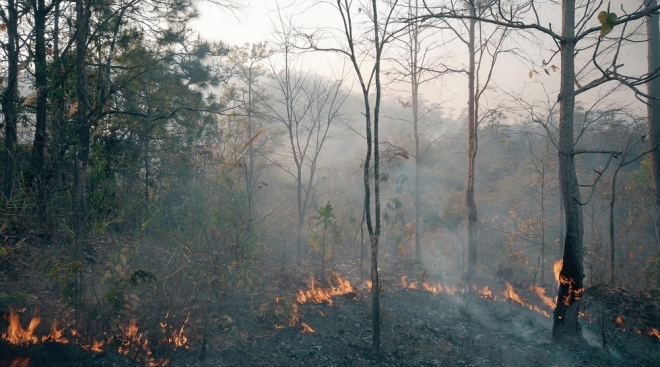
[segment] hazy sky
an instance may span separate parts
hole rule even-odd
[[[552,52],[543,49],[528,40],[514,34],[507,42],[508,47],[526,55],[525,59],[508,55],[501,56],[494,71],[492,86],[498,86],[500,90],[494,90],[485,97],[493,104],[508,92],[521,93],[527,98],[539,100],[555,100],[559,84],[559,73],[545,74],[541,66],[542,60],[551,57]],[[196,22],[196,26],[202,36],[209,39],[220,40],[231,45],[239,45],[273,39],[272,31],[277,19],[277,0],[241,0],[245,6],[241,9],[231,12],[206,4],[200,4],[201,19]],[[422,97],[434,103],[442,103],[446,112],[455,117],[467,106],[467,79],[462,73],[443,77],[435,82],[424,85],[422,89]],[[326,27],[340,24],[341,20],[336,10],[328,4],[319,4],[319,1],[299,1],[293,6],[290,1],[278,1],[283,13],[291,15],[294,24],[311,28],[318,26]],[[303,69],[314,71],[326,75],[340,73],[343,67],[351,78],[354,74],[346,60],[336,55],[325,53],[306,54],[302,61]],[[625,64],[625,70],[631,73],[644,72],[646,59],[646,47],[642,44],[622,50],[622,59]],[[439,48],[435,51],[435,56],[441,57],[449,55],[447,62],[459,69],[467,64],[466,45],[456,41],[447,46]],[[560,6],[548,5],[540,8],[541,22],[546,25],[550,23],[554,24],[553,29],[558,30],[560,23]],[[634,11],[638,1],[628,0],[612,3],[611,8],[619,10],[622,3],[627,11]],[[407,86],[401,86],[386,93],[404,100],[409,99],[406,94]],[[586,101],[606,92],[602,90],[596,90],[579,98]],[[616,95],[619,100],[633,100],[632,92],[623,92]],[[539,39],[547,44],[551,41],[548,36],[538,35]],[[541,72],[529,79],[528,72],[533,69]],[[560,62],[558,54],[551,63],[559,66]],[[589,20],[590,27],[598,25],[597,19]],[[590,51],[582,53],[579,57],[590,57]],[[354,86],[353,91],[358,93],[358,88]],[[482,74],[482,81],[486,74],[485,70]],[[581,80],[584,85],[588,78]]]

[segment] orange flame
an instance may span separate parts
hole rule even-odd
[[[66,343],[67,341],[63,336],[63,331],[57,329],[57,327],[58,323],[56,319],[51,326],[51,330],[49,335],[45,336],[42,337],[42,342],[47,340],[51,340],[53,341]]]
[[[506,282],[507,289],[503,292],[503,293],[506,298],[510,299],[514,302],[527,307],[532,310],[532,306],[526,302],[523,301],[515,291],[513,286],[510,283]]]
[[[401,281],[404,288],[409,289],[420,289],[421,284],[421,288],[436,295],[440,294],[445,293],[453,295],[457,290],[456,286],[444,286],[439,283],[433,284],[425,281],[420,283],[416,281],[409,283],[407,281],[407,276],[401,276]]]
[[[549,314],[545,311],[533,306],[532,304],[525,301],[520,298],[520,297],[515,291],[514,287],[508,282],[506,282],[507,289],[503,292],[505,297],[516,303],[528,308],[528,309],[533,310],[549,318]]]
[[[481,290],[477,290],[481,298],[488,301],[495,301],[497,300],[497,296],[493,295],[492,291],[490,290],[488,286],[484,286]]]
[[[653,327],[649,333],[650,336],[654,336],[659,339],[660,339],[660,331],[657,330],[659,329],[654,328]]]
[[[91,349],[94,352],[99,353],[103,352],[103,349],[104,341],[93,341],[93,343]]]
[[[308,302],[317,303],[321,303],[325,302],[329,305],[333,304],[332,296],[343,295],[353,292],[350,282],[341,278],[338,274],[335,274],[335,279],[338,285],[327,288],[316,288],[314,277],[310,281],[310,289],[305,291],[299,289],[296,299],[299,304],[303,304]]]
[[[560,280],[560,274],[563,264],[563,258],[561,258],[554,262],[553,269],[555,276],[556,281],[559,282]]]
[[[40,317],[34,316],[31,320],[27,329],[23,328],[20,323],[20,316],[16,313],[12,311],[4,318],[8,320],[9,324],[7,332],[2,334],[2,338],[13,344],[17,344],[36,343],[40,340],[33,334],[40,321]]]
[[[622,319],[621,315],[617,315],[615,319],[615,324],[616,322],[617,326],[622,326],[623,324],[623,317]]]
[[[302,327],[301,332],[303,333],[307,333],[311,334],[315,333],[315,331],[312,327],[307,324],[303,322],[301,324]]]
[[[551,309],[555,309],[555,302],[549,297],[545,295],[545,289],[539,286],[535,286],[534,291],[537,296],[542,300],[545,305]]]

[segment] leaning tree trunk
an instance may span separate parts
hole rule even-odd
[[[11,198],[13,187],[13,179],[15,168],[15,145],[17,138],[16,126],[17,122],[16,107],[18,96],[18,59],[19,55],[18,48],[18,14],[16,0],[8,0],[6,14],[7,38],[6,51],[8,60],[7,73],[7,87],[2,98],[3,115],[5,122],[5,154],[4,195],[7,200]]]
[[[646,21],[648,42],[647,41],[648,52],[648,70],[649,76],[660,71],[660,26],[659,15],[655,14],[650,14]],[[660,100],[652,98],[647,99],[647,118],[649,129],[649,143],[651,147],[657,146],[660,142]],[[655,149],[651,154],[652,179],[655,192],[655,214],[656,221],[660,221],[660,180],[660,149]],[[647,82],[648,94],[653,97],[660,98],[660,78],[657,77]],[[648,7],[653,8],[657,6],[657,0],[648,0]],[[656,223],[656,226],[660,227],[660,223]]]
[[[466,201],[468,212],[468,261],[466,278],[471,279],[476,275],[477,267],[477,210],[474,195],[474,185],[476,146],[476,104],[475,81],[475,34],[476,22],[474,18],[469,19],[469,41],[468,45],[469,51],[468,90],[469,95],[468,106],[468,169],[466,189]],[[470,7],[470,13],[471,17],[476,17],[474,5]]]
[[[564,245],[563,265],[560,274],[560,281],[557,300],[553,316],[553,337],[554,341],[571,343],[581,337],[578,316],[579,304],[584,291],[583,248],[583,218],[579,188],[574,159],[574,135],[573,128],[575,93],[573,85],[575,80],[574,55],[575,47],[575,0],[564,0],[562,11],[563,18],[562,27],[562,33],[564,40],[561,44],[561,83],[559,99],[560,109],[559,136],[559,182],[565,209],[566,221],[566,231]]]

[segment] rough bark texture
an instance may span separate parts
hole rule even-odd
[[[647,28],[648,46],[648,70],[649,74],[657,73],[660,68],[660,26],[659,15],[648,15],[646,24]],[[660,100],[648,98],[647,104],[647,118],[649,129],[649,143],[650,147],[654,147],[660,143]],[[655,190],[656,214],[656,221],[660,216],[660,209],[660,149],[655,149],[651,154],[652,177]],[[660,78],[655,78],[647,83],[649,95],[656,98],[660,98]],[[657,6],[657,0],[649,0],[647,3],[649,8],[653,8]]]
[[[468,261],[466,278],[471,279],[476,275],[477,267],[477,210],[474,195],[475,160],[477,147],[476,142],[477,125],[476,118],[475,67],[475,36],[476,20],[472,17],[469,21],[469,43],[468,41],[469,55],[468,86],[469,99],[468,102],[468,170],[466,188],[466,201],[468,213]],[[476,14],[474,6],[470,7],[470,16],[475,18]]]
[[[560,111],[559,134],[559,182],[565,209],[566,225],[566,231],[564,243],[563,265],[560,274],[560,282],[555,310],[553,316],[553,339],[558,342],[573,343],[581,338],[578,316],[579,303],[584,291],[583,248],[583,215],[580,200],[580,194],[573,153],[574,149],[574,135],[573,126],[575,99],[574,83],[575,77],[574,59],[575,43],[575,0],[564,0],[562,4],[562,35],[564,39],[561,43],[561,85],[559,97]]]
[[[8,0],[7,4],[6,13],[3,11],[3,17],[6,22],[7,28],[7,42],[6,46],[7,58],[7,85],[2,100],[3,114],[5,125],[5,152],[4,195],[7,200],[11,199],[13,188],[13,179],[15,167],[15,144],[17,139],[16,126],[17,121],[16,108],[18,95],[17,91],[18,59],[19,55],[18,48],[18,31],[17,27],[18,21],[17,6],[14,0]]]

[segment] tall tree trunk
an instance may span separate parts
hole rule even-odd
[[[381,227],[380,216],[380,183],[379,160],[379,112],[381,96],[380,63],[384,41],[381,45],[377,13],[377,0],[372,0],[374,33],[374,43],[376,46],[376,58],[374,68],[376,95],[374,103],[373,138],[374,164],[374,204],[375,228],[370,231],[371,253],[372,251],[371,262],[372,298],[372,350],[380,352],[380,308],[379,304],[380,288],[380,284],[378,270],[378,247]]]
[[[660,144],[660,100],[653,98],[660,98],[660,78],[657,77],[647,82],[648,94],[653,97],[647,100],[647,118],[649,129],[649,143],[650,147],[654,147]],[[658,73],[660,69],[660,26],[659,15],[653,14],[646,18],[647,35],[648,39],[647,45],[648,49],[648,74]],[[651,163],[653,184],[655,191],[655,209],[656,226],[660,227],[660,214],[660,183],[660,149],[655,149],[651,154]],[[657,5],[657,0],[647,0],[648,8],[655,8]]]
[[[575,97],[574,85],[575,77],[574,59],[575,43],[575,0],[564,0],[562,4],[562,35],[565,39],[560,43],[561,59],[561,84],[559,98],[560,110],[559,133],[559,182],[565,209],[566,221],[566,231],[564,243],[563,265],[560,274],[560,281],[556,305],[553,315],[553,340],[560,342],[566,342],[570,343],[581,337],[578,316],[579,304],[584,291],[583,246],[583,216],[579,188],[574,159],[574,133],[573,128]]]
[[[420,183],[420,170],[419,131],[418,127],[419,113],[419,69],[418,65],[419,49],[419,22],[416,20],[411,23],[411,32],[410,49],[411,53],[410,57],[411,61],[411,85],[414,138],[415,148],[415,177],[414,188],[415,222],[415,257],[417,261],[422,262],[421,233],[421,206]],[[415,18],[417,17],[419,8],[417,0],[415,0],[414,13]],[[412,8],[410,9],[411,16],[413,14]],[[409,8],[411,7],[412,3],[410,3]]]
[[[6,50],[8,59],[7,76],[7,87],[2,98],[3,115],[5,123],[5,152],[4,195],[7,200],[11,199],[13,188],[13,180],[15,168],[15,145],[17,138],[16,126],[17,122],[16,108],[18,96],[18,59],[19,55],[18,48],[18,14],[16,0],[8,0],[6,12],[7,38],[7,48]]]
[[[610,279],[610,285],[614,287],[615,279],[615,248],[614,215],[614,211],[616,199],[616,181],[619,171],[622,167],[623,159],[624,161],[626,156],[622,157],[619,165],[616,169],[613,174],[611,185],[611,194],[609,206],[609,229],[610,251],[611,270]]]
[[[76,284],[75,301],[79,302],[82,292],[82,241],[87,216],[86,203],[87,170],[89,161],[90,129],[87,115],[88,111],[86,61],[88,32],[90,16],[90,0],[76,1],[76,29],[75,38],[76,52],[77,92],[78,96],[77,101],[78,107],[76,116],[78,141],[78,150],[75,162],[74,172],[75,228],[75,238],[74,261],[81,263],[76,277]],[[78,307],[76,307],[76,321],[78,321]]]
[[[469,98],[468,103],[468,170],[466,188],[466,201],[468,213],[468,262],[466,278],[471,279],[476,275],[477,267],[477,210],[474,195],[474,177],[475,173],[476,141],[477,128],[475,80],[475,43],[476,19],[472,18],[469,21],[469,40],[468,44],[469,54],[468,87]],[[470,7],[470,16],[475,17],[477,14],[473,3]]]
[[[541,240],[540,273],[541,271],[540,284],[545,286],[546,258],[545,260],[546,244],[546,237],[545,214],[545,167],[548,154],[549,143],[546,139],[546,151],[542,162],[541,173]]]
[[[32,3],[34,13],[35,25],[35,86],[37,94],[36,107],[36,121],[32,155],[32,170],[37,183],[37,188],[40,194],[43,190],[40,183],[42,177],[44,165],[44,149],[46,134],[47,94],[47,84],[45,30],[46,15],[45,0],[37,0]]]
[[[302,237],[304,221],[304,213],[302,193],[303,186],[301,181],[302,179],[302,168],[298,163],[297,170],[297,201],[298,217],[297,236],[296,259],[296,264],[300,266],[302,263]]]

